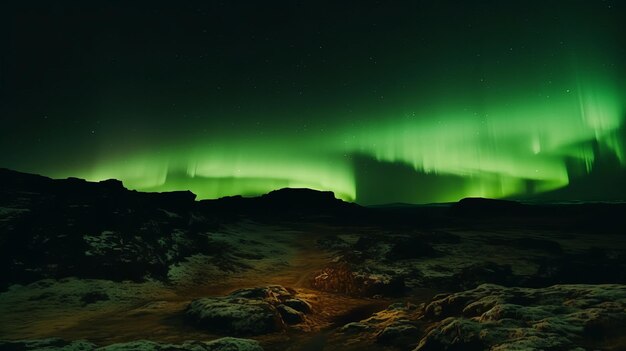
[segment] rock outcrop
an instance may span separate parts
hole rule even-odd
[[[369,344],[374,343],[389,346],[398,346],[406,349],[407,345],[414,344],[419,338],[422,333],[422,324],[419,320],[420,310],[417,306],[410,303],[396,303],[391,305],[387,309],[377,312],[370,317],[362,321],[349,323],[340,328],[338,332],[340,338],[347,338],[352,343],[360,342],[358,343]]]
[[[257,341],[253,340],[229,337],[206,342],[196,341],[189,341],[182,344],[166,344],[145,340],[141,340],[123,343],[118,343],[105,346],[98,346],[90,342],[82,340],[69,342],[56,338],[46,339],[11,341],[0,341],[0,350],[5,351],[110,351],[213,351],[264,351]]]
[[[276,285],[271,286],[237,290],[226,296],[201,298],[191,302],[186,311],[186,315],[191,323],[199,327],[213,332],[237,335],[256,335],[270,333],[284,330],[286,326],[303,322],[306,314],[311,313],[311,307],[309,303],[296,297],[295,291]]]
[[[621,336],[626,328],[626,285],[556,285],[551,287],[538,289],[520,288],[506,288],[498,285],[484,284],[475,289],[434,298],[423,310],[423,318],[431,323],[415,350],[450,350],[454,349],[473,350],[507,350],[540,349],[563,350],[604,349]]]
[[[590,349],[621,350],[626,347],[623,332],[626,328],[626,285],[611,284],[595,285],[557,285],[545,288],[533,288],[507,287],[491,284],[485,284],[473,289],[461,292],[435,296],[430,302],[416,306],[405,303],[396,303],[364,320],[347,324],[340,328],[336,336],[346,344],[367,348],[374,343],[399,347],[406,350],[422,351],[479,350],[585,350]]]

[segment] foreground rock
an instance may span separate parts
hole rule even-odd
[[[192,301],[186,310],[186,316],[195,325],[214,332],[238,335],[257,335],[280,331],[285,329],[286,325],[297,324],[303,322],[306,314],[311,312],[311,307],[309,303],[296,297],[295,291],[276,285],[238,290],[226,296],[202,298]]]
[[[557,285],[546,288],[511,288],[490,284],[484,284],[474,289],[435,297],[429,302],[418,307],[407,304],[395,304],[367,319],[342,326],[336,336],[347,345],[361,345],[363,349],[375,344],[394,346],[401,349],[421,351],[458,350],[579,350],[593,349],[621,350],[626,348],[623,332],[626,328],[626,285],[609,284],[601,285]]]
[[[165,344],[144,340],[135,341],[126,343],[119,343],[101,347],[87,341],[82,340],[70,342],[55,338],[34,340],[6,341],[0,341],[0,350],[9,350],[20,351],[24,350],[55,351],[133,351],[139,350],[144,351],[173,351],[177,350],[184,351],[263,351],[263,349],[256,340],[227,337],[207,342],[195,341],[191,341],[180,344]]]
[[[347,338],[351,344],[359,343],[364,344],[376,343],[386,346],[394,346],[404,348],[408,345],[415,344],[422,332],[422,323],[419,319],[420,313],[418,306],[408,303],[396,303],[391,305],[385,310],[375,313],[370,317],[362,321],[349,323],[340,328],[338,332],[340,338]]]
[[[468,230],[464,229],[430,230],[417,229],[400,231],[385,231],[373,230],[354,233],[330,234],[319,239],[317,245],[333,256],[332,262],[314,274],[310,285],[317,290],[367,297],[378,295],[393,297],[405,295],[419,289],[454,292],[472,289],[482,284],[493,284],[534,288],[562,284],[626,284],[626,251],[621,244],[606,245],[621,240],[618,236],[604,242],[598,237],[592,240],[589,235],[572,232],[558,232],[507,230]]]
[[[497,285],[485,284],[475,289],[436,298],[424,308],[424,318],[433,322],[415,350],[446,350],[450,349],[481,350],[485,349],[500,350],[544,349],[564,350],[594,348],[603,348],[610,345],[614,339],[621,337],[626,327],[626,285],[560,285],[539,289],[517,288],[506,288]]]

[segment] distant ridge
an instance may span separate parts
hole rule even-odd
[[[114,179],[110,179],[97,182],[91,182],[83,179],[72,177],[64,179],[54,179],[43,176],[15,171],[0,167],[0,183],[2,187],[0,191],[0,204],[10,203],[13,198],[18,197],[23,200],[42,205],[47,202],[56,202],[60,204],[109,202],[114,201],[135,203],[151,203],[151,206],[157,206],[165,208],[191,208],[197,196],[189,191],[179,191],[163,193],[147,193],[130,190],[124,187],[121,181]]]
[[[0,204],[13,197],[29,198],[33,201],[61,201],[65,203],[88,203],[114,199],[119,202],[148,203],[152,206],[167,208],[188,209],[192,207],[209,208],[216,211],[249,212],[259,212],[267,215],[270,212],[281,211],[281,213],[306,212],[316,212],[331,213],[342,210],[360,208],[357,204],[346,202],[336,198],[332,191],[321,191],[304,188],[286,188],[275,190],[257,197],[232,196],[215,199],[196,201],[196,195],[189,191],[155,192],[142,192],[125,188],[122,182],[115,179],[93,182],[78,178],[54,179],[40,175],[20,172],[0,167],[0,182],[2,186]]]
[[[196,195],[189,191],[151,193],[127,190],[119,180],[92,182],[77,178],[57,179],[0,168],[0,264],[5,270],[0,277],[0,291],[15,283],[28,283],[39,279],[69,277],[141,281],[148,277],[167,280],[169,268],[196,254],[209,255],[226,267],[232,267],[233,259],[220,244],[215,244],[211,236],[225,224],[237,222],[241,218],[258,222],[296,222],[309,220],[318,223],[342,221],[358,212],[353,218],[369,218],[360,214],[361,206],[336,199],[333,193],[304,189],[280,189],[255,198],[237,196],[211,200],[196,201]]]
[[[555,215],[555,212],[589,211],[596,212],[608,207],[613,211],[625,203],[621,201],[594,201],[590,202],[576,201],[563,202],[521,201],[472,197],[451,203],[417,204],[398,203],[363,206],[336,198],[333,192],[315,190],[304,188],[282,188],[256,197],[230,196],[216,199],[198,200],[192,191],[146,192],[126,189],[120,180],[112,179],[95,182],[73,177],[62,179],[54,179],[44,176],[0,168],[0,206],[11,206],[16,201],[53,205],[78,203],[103,204],[114,202],[187,211],[193,208],[210,211],[215,214],[227,213],[268,216],[319,215],[336,215],[361,218],[371,216],[375,213],[387,215],[390,211],[401,213],[404,221],[411,212],[419,212],[426,208],[437,209],[437,215],[447,215],[453,217],[529,216]]]
[[[567,229],[590,232],[624,233],[626,228],[626,204],[591,203],[560,205],[534,205],[505,200],[469,198],[447,205],[425,205],[375,208],[364,207],[337,199],[332,192],[307,189],[280,189],[258,197],[237,196],[198,201],[192,192],[145,193],[126,189],[119,180],[91,182],[76,178],[56,179],[0,168],[0,266],[7,267],[0,277],[0,291],[13,283],[28,283],[39,279],[75,276],[86,278],[141,281],[146,277],[166,278],[169,267],[194,254],[220,255],[223,248],[214,246],[210,235],[226,225],[242,220],[263,223],[289,223],[297,228],[302,223],[346,226],[347,230],[356,226],[375,226],[428,233],[444,224],[446,228],[466,228],[479,224],[499,229],[515,228]],[[226,263],[229,257],[221,257]]]

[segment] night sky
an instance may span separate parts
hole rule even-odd
[[[364,204],[400,202],[415,203],[455,201],[466,196],[561,200],[625,200],[626,194],[626,1],[458,1],[307,1],[140,2],[136,1],[13,1],[0,4],[1,35],[0,108],[0,166],[60,178],[72,176],[90,180],[119,179],[130,189],[152,191],[191,190],[201,198],[260,194],[283,187],[303,187],[334,191],[338,197]]]

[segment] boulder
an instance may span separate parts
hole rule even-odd
[[[276,307],[281,316],[283,321],[287,324],[291,325],[300,323],[304,321],[305,317],[303,313],[283,304],[281,304]]]
[[[282,319],[277,310],[273,305],[263,300],[246,298],[242,298],[234,296],[228,296],[226,297],[220,297],[202,298],[191,302],[186,311],[186,316],[195,324],[212,331],[223,332],[230,334],[241,335],[255,335],[275,332],[283,329]]]
[[[240,335],[259,335],[283,330],[286,326],[301,323],[306,319],[305,314],[311,312],[311,305],[307,302],[296,297],[296,291],[278,285],[269,285],[269,286],[239,289],[226,296],[201,298],[191,302],[186,311],[186,316],[193,324],[213,332]]]
[[[405,350],[416,345],[422,332],[418,319],[420,311],[417,306],[409,303],[394,303],[386,308],[373,314],[369,317],[363,320],[346,324],[339,329],[337,334],[343,341],[345,345],[359,345],[359,349],[380,349],[380,345],[396,347]],[[374,344],[379,344],[379,346],[374,346]]]

